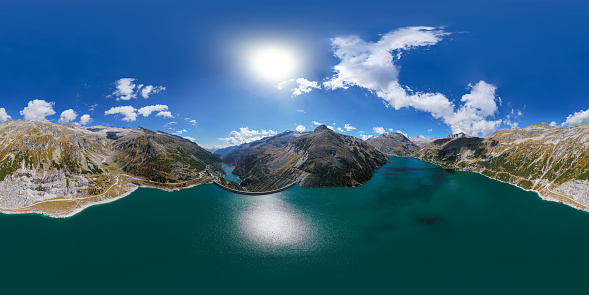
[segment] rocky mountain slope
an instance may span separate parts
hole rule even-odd
[[[169,189],[173,189],[213,181],[204,171],[208,165],[210,172],[221,175],[221,160],[194,143],[180,137],[160,132],[154,132],[140,127],[135,129],[97,126],[87,128],[71,124],[55,124],[48,121],[40,121],[36,122],[11,120],[0,124],[0,211],[7,213],[35,212],[53,216],[69,216],[92,204],[104,202],[117,198],[133,190],[139,185],[146,185]]]
[[[479,172],[489,177],[516,185],[522,188],[537,191],[543,198],[561,202],[583,210],[589,211],[589,125],[579,125],[566,128],[554,127],[544,123],[540,123],[521,129],[504,129],[496,131],[493,135],[487,138],[468,137],[446,138],[436,140],[427,145],[415,155],[420,159],[441,165],[447,168]]]
[[[389,155],[406,157],[411,155],[419,150],[420,148],[401,133],[383,133],[376,137],[370,138],[365,142],[367,143],[375,148],[379,151],[385,154]]]
[[[222,158],[224,163],[231,166],[235,166],[240,158],[245,155],[256,152],[258,152],[263,149],[273,148],[280,149],[286,146],[291,141],[302,135],[310,133],[308,132],[286,131],[274,136],[263,138],[259,140],[248,143],[245,143],[238,146],[233,146],[217,150],[214,154]]]
[[[237,161],[236,167],[233,173],[239,176],[242,180],[241,184],[251,191],[265,191],[279,188],[297,181],[302,187],[357,186],[371,178],[373,171],[387,162],[387,157],[360,139],[354,137],[336,133],[328,129],[325,125],[320,125],[314,132],[299,135],[284,144],[271,144],[276,139],[269,139],[263,143],[259,143],[256,148],[241,156]]]
[[[420,136],[414,137],[410,137],[409,140],[416,145],[421,149],[422,148],[429,143],[440,138],[436,137],[427,138],[421,135]]]

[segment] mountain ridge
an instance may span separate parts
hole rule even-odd
[[[538,123],[519,129],[500,129],[487,138],[469,137],[438,139],[427,145],[413,156],[446,168],[480,173],[488,177],[512,184],[524,189],[536,191],[544,199],[557,201],[585,211],[589,211],[589,125],[578,125],[565,128],[551,126],[545,123]]]
[[[65,217],[70,216],[93,204],[111,201],[129,193],[141,185],[171,190],[204,183],[209,183],[213,180],[209,173],[222,175],[222,161],[194,143],[169,134],[156,132],[140,127],[134,129],[102,126],[85,127],[74,124],[55,124],[48,121],[30,121],[10,120],[0,124],[0,211],[6,213],[22,213],[33,212],[55,217]]]
[[[300,135],[281,146],[267,146],[244,155],[238,159],[234,173],[242,179],[242,185],[252,190],[260,191],[280,188],[295,181],[304,187],[356,186],[370,179],[374,170],[388,162],[387,157],[360,139],[347,135],[335,133],[324,125],[320,125],[313,132]]]
[[[384,133],[374,137],[370,138],[365,141],[374,147],[381,152],[387,155],[399,156],[406,157],[411,155],[416,152],[421,148],[404,135],[400,133]]]
[[[34,122],[30,121],[10,120],[0,124],[0,213],[38,213],[56,217],[70,216],[94,204],[108,202],[124,196],[142,185],[167,190],[173,190],[216,181],[234,189],[254,191],[265,191],[283,187],[295,182],[305,187],[356,186],[370,179],[374,171],[387,162],[386,154],[415,157],[451,169],[475,172],[536,192],[544,199],[557,201],[589,212],[589,125],[580,125],[564,128],[538,123],[519,129],[500,129],[486,139],[453,133],[443,138],[416,138],[426,145],[421,148],[411,139],[401,134],[388,134],[364,141],[355,137],[335,132],[323,125],[310,132],[287,131],[274,136],[227,149],[222,160],[191,141],[162,131],[152,131],[143,127],[125,128],[102,126],[85,127],[70,123],[56,124],[46,120]],[[224,180],[221,166],[231,164],[236,166],[234,173],[242,179],[243,186]]]

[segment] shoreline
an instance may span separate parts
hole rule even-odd
[[[63,219],[72,217],[88,208],[93,206],[107,204],[118,200],[128,196],[135,191],[140,188],[148,188],[162,190],[168,192],[178,191],[191,188],[201,185],[213,184],[212,180],[211,182],[192,184],[185,187],[171,189],[167,188],[154,186],[144,185],[133,185],[131,189],[122,194],[115,197],[110,198],[99,201],[86,204],[73,210],[66,213],[61,214],[57,214],[53,212],[40,211],[40,210],[19,211],[19,209],[14,209],[7,211],[0,209],[0,214],[12,215],[25,214],[35,214],[50,218],[56,218]],[[75,199],[64,199],[64,201],[75,201]],[[50,200],[46,200],[46,202]]]
[[[223,180],[224,179],[228,181],[231,181],[229,180],[228,180],[224,177],[226,176],[230,173],[236,177],[240,182],[240,184],[242,180],[241,179],[239,176],[232,173],[233,169],[232,171],[228,173],[226,172],[227,173],[223,176]],[[225,166],[222,168],[235,168],[235,166]]]
[[[559,203],[568,206],[577,210],[589,213],[589,208],[584,208],[576,206],[572,204],[563,202],[555,198],[548,196],[543,195],[540,191],[537,191],[533,189],[527,189],[520,187],[515,184],[514,184],[490,177],[481,173],[482,172],[475,171],[457,170],[457,172],[469,172],[476,173],[490,179],[511,185],[528,192],[533,192],[537,194],[539,198],[545,201]]]
[[[44,216],[42,217],[59,218],[68,218],[73,216],[92,206],[105,204],[113,202],[123,198],[129,195],[135,191],[140,187],[135,185],[132,189],[120,195],[115,197],[84,205],[74,210],[64,214],[55,214],[51,212],[39,211],[40,210],[20,211],[22,212],[16,211],[6,211],[0,210],[0,213],[9,215],[26,214],[36,214]]]
[[[543,194],[539,191],[533,189],[529,189],[523,188],[515,184],[497,179],[488,176],[478,171],[466,170],[456,170],[455,168],[455,172],[466,172],[475,173],[483,176],[489,179],[501,182],[518,188],[525,191],[529,192],[533,192],[537,194],[540,199],[546,201],[559,203],[575,209],[581,211],[589,213],[589,207],[583,207],[575,206],[574,204],[561,201],[561,200]],[[414,157],[410,157],[422,161],[436,165],[443,168],[441,165],[434,163],[421,159]],[[532,182],[532,180],[526,179],[527,180]],[[551,193],[554,194],[556,193]]]
[[[215,184],[214,180],[206,182],[190,184],[190,185],[183,187],[169,188],[152,185],[136,185],[129,181],[128,182],[132,184],[131,189],[120,195],[110,198],[95,202],[84,204],[77,208],[69,212],[60,214],[56,213],[37,210],[32,210],[26,211],[18,209],[10,209],[5,211],[0,208],[0,214],[14,215],[19,214],[36,214],[50,218],[70,218],[90,207],[100,205],[111,203],[128,196],[140,188],[145,188],[156,189],[168,192],[181,191],[179,190],[189,189],[200,185]],[[464,172],[475,173],[483,176],[489,179],[510,185],[527,192],[534,192],[541,200],[546,201],[559,203],[575,209],[581,211],[589,213],[589,207],[583,207],[574,205],[574,203],[568,202],[552,197],[548,194],[544,194],[540,191],[546,189],[552,194],[556,194],[546,187],[539,191],[537,190],[524,188],[512,183],[490,177],[478,171],[468,170],[454,170],[457,172]],[[441,165],[427,161],[414,157],[403,157],[404,158],[411,158],[426,162],[437,166],[443,168]],[[77,199],[63,199],[69,201],[74,201]],[[282,189],[286,189],[294,185],[294,183],[289,186]],[[50,201],[49,199],[44,202]]]

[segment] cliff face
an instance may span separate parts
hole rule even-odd
[[[242,156],[238,161],[234,173],[242,178],[242,185],[253,191],[263,191],[279,188],[293,182],[297,182],[304,187],[357,186],[371,178],[373,171],[388,162],[386,156],[356,137],[335,133],[323,125],[318,127],[314,132],[301,135],[281,147],[270,145],[263,145],[254,151]]]
[[[491,136],[485,139],[473,137],[446,138],[436,140],[427,145],[415,155],[421,159],[449,168],[478,172],[490,177],[516,185],[525,189],[531,189],[536,191],[544,198],[559,201],[580,209],[589,210],[589,152],[589,125],[581,125],[565,128],[554,127],[541,123],[521,129],[498,130]]]
[[[207,166],[220,175],[221,160],[195,144],[179,137],[141,128],[134,129],[97,126],[88,128],[69,124],[54,124],[48,121],[33,122],[25,121],[6,121],[0,125],[0,211],[9,213],[24,212],[36,212],[54,216],[65,216],[70,215],[94,203],[107,201],[134,189],[138,185],[148,185],[171,189],[208,181],[203,172]]]
[[[385,133],[378,136],[369,139],[365,141],[367,143],[375,148],[379,151],[385,154],[389,155],[405,157],[409,156],[418,151],[419,147],[402,134],[400,133]]]

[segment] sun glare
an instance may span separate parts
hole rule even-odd
[[[251,67],[257,76],[268,81],[281,81],[289,78],[294,72],[296,68],[296,64],[294,54],[290,51],[284,48],[273,46],[265,46],[254,50],[251,54]]]

